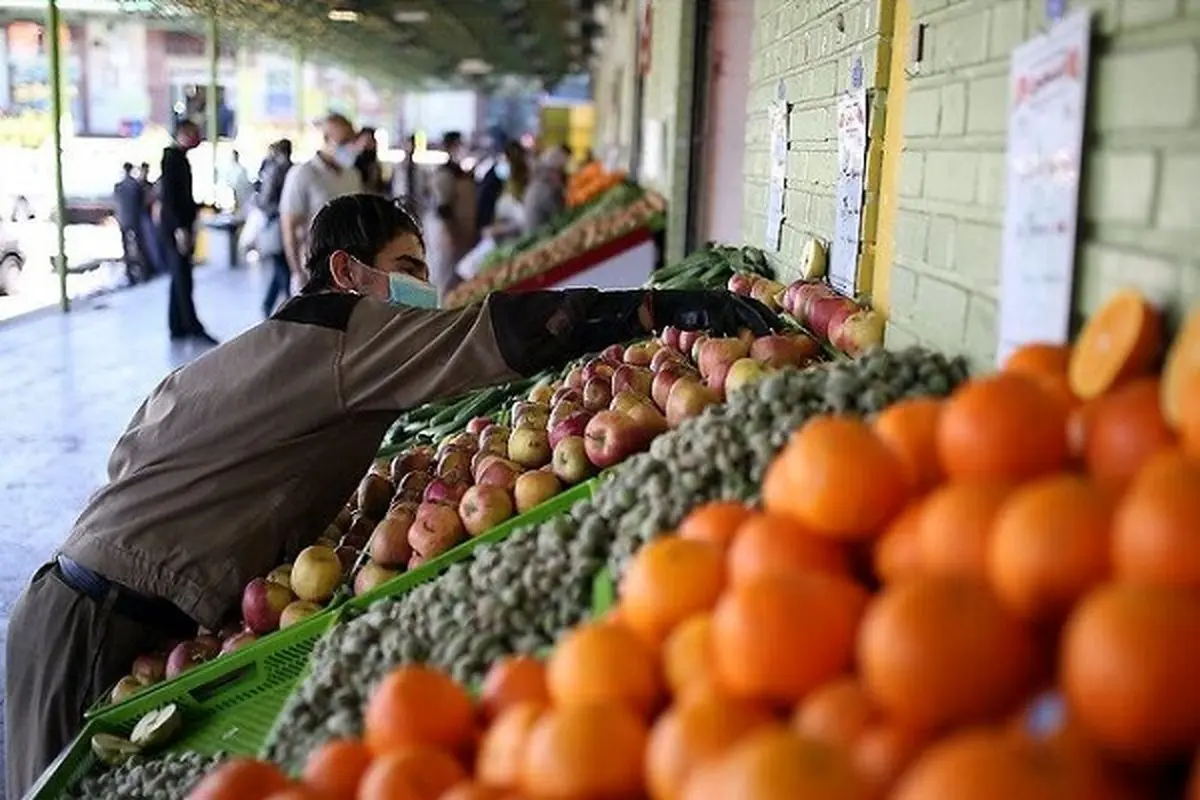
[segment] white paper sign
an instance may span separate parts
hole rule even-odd
[[[1010,80],[1005,217],[1000,284],[1000,307],[998,361],[1003,362],[1016,347],[1033,342],[1065,343],[1068,337],[1076,247],[1080,177],[1088,75],[1090,14],[1084,8],[1071,14],[1045,34],[1022,45],[1013,52]]]
[[[867,113],[865,88],[858,88],[845,93],[838,101],[837,131],[838,135],[838,173],[835,191],[835,232],[831,243],[828,275],[831,285],[842,294],[854,296],[856,287],[863,204],[865,160],[867,145]]]
[[[665,136],[664,123],[654,119],[647,119],[643,123],[641,177],[648,181],[657,181],[662,178],[665,172]]]
[[[769,108],[769,116],[771,136],[770,145],[770,166],[764,244],[764,248],[769,251],[778,251],[781,243],[782,225],[784,217],[784,196],[786,179],[788,140],[788,108],[785,85],[781,80],[777,88],[777,99]]]

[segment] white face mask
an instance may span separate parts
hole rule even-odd
[[[353,144],[344,144],[336,147],[333,157],[336,163],[343,168],[348,169],[354,166],[358,154],[356,149]]]
[[[502,181],[508,181],[511,175],[511,165],[506,161],[499,161],[495,167],[495,175]]]

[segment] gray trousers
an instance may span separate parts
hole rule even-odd
[[[133,659],[163,642],[163,632],[113,613],[115,590],[100,604],[64,584],[56,565],[42,566],[13,608],[7,635],[5,725],[6,753],[6,788],[8,800],[19,800],[83,727],[83,712],[130,669]]]

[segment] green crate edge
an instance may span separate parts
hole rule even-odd
[[[282,706],[308,667],[308,655],[337,618],[336,610],[330,608],[255,644],[192,669],[170,682],[159,684],[119,705],[109,707],[86,722],[82,732],[46,771],[26,796],[27,800],[57,800],[97,765],[89,743],[97,732],[127,736],[144,713],[174,702],[184,714],[184,733],[158,752],[194,751],[209,756],[221,751],[242,756],[256,753]]]

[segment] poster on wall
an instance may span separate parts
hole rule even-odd
[[[1006,168],[1006,195],[1000,283],[1000,312],[997,360],[1003,362],[1015,348],[1030,342],[1066,343],[1069,333],[1088,75],[1090,16],[1084,8],[1066,17],[1046,33],[1014,49],[1011,65]]]
[[[788,125],[789,109],[786,99],[786,84],[781,80],[777,86],[776,99],[769,108],[770,140],[770,161],[764,248],[769,251],[776,251],[780,249],[783,223],[789,129]]]
[[[863,204],[865,159],[867,147],[867,115],[866,92],[859,80],[857,85],[839,98],[837,112],[838,168],[835,190],[835,228],[830,250],[828,274],[831,285],[839,292],[852,297],[856,290]]]

